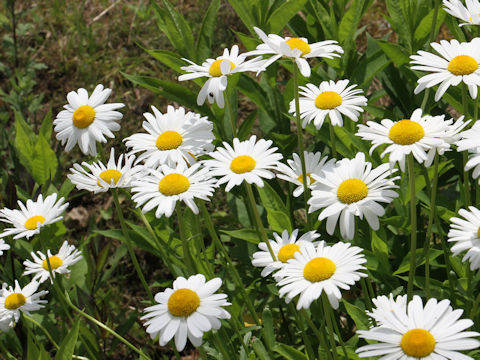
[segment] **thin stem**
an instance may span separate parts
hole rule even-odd
[[[58,350],[59,349],[59,345],[55,342],[51,335],[49,331],[44,328],[41,324],[27,314],[23,313],[23,317],[27,320],[31,322],[36,326],[41,329],[46,336],[54,347]]]
[[[113,188],[111,189],[113,199],[121,227],[124,237],[126,246],[138,276],[149,298],[151,303],[153,304],[155,303],[154,298],[150,289],[146,281],[140,266],[137,259],[130,239],[121,208],[119,202],[117,193],[117,189]]]
[[[416,202],[415,179],[414,163],[413,154],[409,154],[407,158],[408,166],[409,185],[410,193],[410,202],[411,224],[411,235],[410,258],[410,265],[408,281],[407,292],[407,303],[411,300],[413,296],[413,286],[415,274],[416,266],[416,259],[417,225]]]
[[[325,350],[328,355],[329,352],[329,348],[327,344],[327,341],[324,334],[317,328],[311,319],[303,308],[300,312],[300,313],[307,322],[309,326],[314,332],[318,339],[321,345]]]
[[[336,360],[338,359],[338,357],[336,349],[336,345],[334,336],[334,332],[332,322],[332,320],[330,316],[329,311],[330,304],[326,295],[323,291],[321,297],[322,298],[322,302],[324,310],[324,314],[326,319],[329,335],[330,342],[333,356],[333,359]]]
[[[369,292],[367,286],[365,278],[362,277],[360,281],[362,289],[362,293],[363,293],[365,299],[365,303],[369,311],[372,311],[373,306]]]
[[[176,348],[173,338],[170,342],[170,345],[172,348],[173,349],[176,360],[181,360],[181,356]]]
[[[309,360],[313,360],[317,358],[314,352],[310,341],[309,338],[304,330],[304,324],[300,315],[293,304],[289,302],[289,306],[290,312],[294,315],[304,343],[307,351],[307,356]]]
[[[237,131],[236,120],[234,117],[233,109],[231,105],[230,99],[230,95],[228,91],[225,91],[224,97],[225,99],[225,103],[230,119],[232,130],[233,138],[236,138],[237,136]]]
[[[194,273],[193,261],[191,255],[187,240],[186,238],[184,221],[183,216],[181,209],[181,204],[177,203],[176,209],[178,221],[179,231],[180,236],[182,244],[183,252],[184,257],[187,269],[190,275]]]
[[[333,158],[337,159],[336,142],[336,136],[334,130],[334,125],[332,124],[330,118],[328,122],[329,126],[329,130],[331,145],[332,154]]]
[[[331,306],[327,307],[330,309],[330,314],[334,328],[336,335],[337,333],[338,340],[339,342],[345,357],[345,360],[347,360],[349,359],[347,351],[339,329],[339,327],[336,320],[337,318],[335,315],[334,311]]]
[[[473,283],[473,272],[472,272],[469,264],[468,263],[466,264],[467,268],[467,297],[468,301],[466,302],[465,309],[465,313],[469,313],[471,309],[473,304],[472,303],[474,297],[473,292],[472,281]]]
[[[464,205],[469,207],[470,203],[470,192],[469,177],[469,173],[466,171],[464,171]],[[465,83],[462,83],[462,104],[463,112],[466,118],[468,118],[468,114],[467,93],[467,88]],[[462,153],[463,157],[463,169],[465,169],[465,166],[468,160],[468,152],[465,151]]]
[[[454,284],[456,284],[456,282],[452,275],[451,270],[452,272],[452,267],[450,263],[450,258],[451,254],[444,238],[440,220],[436,211],[434,215],[435,217],[435,221],[440,231],[439,235],[440,241],[444,255],[447,276],[449,285],[450,293],[450,299],[454,308],[456,307],[456,300]]]

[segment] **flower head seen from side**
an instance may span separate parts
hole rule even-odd
[[[366,277],[368,274],[358,271],[366,268],[362,264],[366,262],[361,249],[348,243],[339,242],[329,247],[324,241],[319,241],[317,246],[308,242],[304,243],[301,252],[295,252],[293,259],[288,260],[281,270],[276,273],[280,297],[286,296],[287,304],[296,296],[300,294],[296,309],[309,308],[312,302],[320,297],[323,291],[326,294],[332,307],[337,310],[341,296],[340,288],[346,290],[362,277]]]
[[[326,227],[329,234],[333,234],[338,220],[342,237],[348,240],[353,240],[355,229],[355,216],[366,219],[371,228],[375,230],[379,230],[379,222],[378,217],[385,215],[385,208],[378,203],[390,203],[399,194],[392,189],[399,188],[393,182],[399,177],[388,178],[392,173],[388,164],[384,164],[372,169],[372,163],[365,161],[364,153],[358,153],[354,159],[343,159],[337,162],[336,166],[327,168],[320,176],[313,175],[315,181],[311,197],[308,202],[310,206],[309,213],[323,209],[318,218],[320,220],[327,219]]]
[[[3,252],[10,249],[10,245],[5,243],[4,239],[2,238],[0,238],[0,256],[3,255]]]
[[[454,243],[451,249],[454,256],[456,256],[466,251],[462,261],[470,261],[470,267],[472,271],[480,268],[480,210],[472,206],[469,206],[468,210],[464,209],[460,209],[458,213],[461,217],[454,217],[450,218],[451,225],[448,234],[448,241]]]
[[[72,91],[67,94],[68,104],[64,106],[64,110],[59,113],[53,123],[55,126],[56,138],[61,141],[63,146],[66,142],[65,151],[69,152],[77,143],[83,153],[94,156],[97,154],[96,147],[96,142],[107,142],[106,137],[115,138],[113,131],[117,131],[121,128],[117,121],[122,120],[123,114],[115,110],[124,107],[124,103],[115,103],[105,104],[105,102],[111,94],[111,89],[104,89],[103,85],[97,85],[90,97],[85,89],[81,88],[76,92]]]
[[[470,154],[469,159],[465,165],[465,172],[469,171],[473,169],[472,175],[474,179],[478,178],[480,174],[480,123],[476,123],[468,130],[464,131],[459,134],[460,139],[456,143],[457,147],[457,151],[463,151],[467,150]]]
[[[273,55],[263,65],[264,69],[283,56],[289,57],[294,59],[302,75],[308,78],[311,73],[311,69],[306,59],[317,57],[329,58],[340,57],[340,54],[343,54],[343,49],[339,46],[335,40],[328,40],[309,44],[307,38],[288,37],[284,38],[274,34],[267,35],[260,29],[254,26],[254,30],[263,42],[262,44],[258,45],[256,49],[247,53],[247,55]]]
[[[233,147],[223,141],[224,148],[218,147],[216,151],[209,154],[213,159],[205,160],[204,165],[209,168],[211,176],[221,176],[216,185],[227,183],[225,190],[228,192],[234,186],[240,185],[244,181],[250,184],[254,183],[261,188],[264,184],[262,178],[271,179],[275,177],[274,173],[270,170],[277,169],[279,162],[283,156],[276,152],[277,147],[271,147],[273,141],[261,139],[256,142],[256,136],[252,135],[249,140],[241,141],[237,138],[233,139]]]
[[[192,112],[187,112],[181,107],[176,109],[172,106],[168,106],[166,114],[162,114],[156,107],[152,106],[153,114],[147,112],[143,114],[146,119],[143,123],[143,127],[148,133],[142,133],[134,134],[124,140],[128,148],[132,148],[129,154],[136,154],[142,152],[142,154],[138,155],[137,162],[144,162],[145,166],[149,168],[153,168],[163,165],[168,165],[174,167],[178,164],[188,165],[194,163],[197,156],[213,150],[212,142],[215,138],[213,131],[213,123],[207,120],[207,117],[200,117],[200,115]]]
[[[187,59],[183,58],[183,60],[191,64],[180,68],[188,73],[180,75],[178,79],[180,81],[190,80],[201,77],[209,77],[201,89],[197,97],[197,104],[202,106],[207,98],[210,104],[216,103],[220,108],[224,108],[224,97],[223,92],[227,89],[228,76],[232,74],[249,71],[257,72],[262,71],[264,62],[266,62],[259,57],[252,59],[246,61],[247,54],[239,54],[239,49],[237,45],[233,45],[231,50],[225,49],[222,56],[220,56],[215,59],[207,59],[200,66]]]
[[[345,116],[356,122],[360,114],[365,110],[361,107],[367,105],[367,98],[363,96],[363,90],[359,89],[355,89],[355,84],[348,86],[349,80],[340,80],[337,82],[331,81],[323,81],[318,87],[310,83],[305,86],[300,86],[300,94],[303,96],[299,98],[300,112],[300,116],[303,121],[302,126],[305,128],[308,123],[312,122],[318,130],[321,128],[328,115],[333,126],[343,126],[343,121],[342,116]],[[289,112],[296,115],[295,99],[290,102]]]
[[[461,23],[460,26],[469,25],[480,25],[480,4],[478,0],[465,0],[466,8],[460,0],[443,0],[444,10],[451,15],[459,19],[464,21],[464,23]]]
[[[439,100],[450,86],[457,86],[463,81],[469,90],[470,95],[474,100],[477,96],[478,88],[480,84],[480,71],[479,67],[480,55],[480,38],[475,38],[470,42],[464,42],[460,43],[454,39],[450,41],[442,40],[438,43],[431,43],[432,48],[442,56],[440,56],[424,51],[419,51],[417,55],[410,56],[412,65],[410,69],[431,72],[418,80],[418,85],[413,92],[417,94],[427,88],[440,84],[435,95],[435,102]]]
[[[284,230],[281,235],[274,232],[273,234],[274,240],[269,240],[272,249],[278,261],[274,261],[267,247],[266,243],[262,242],[258,245],[260,251],[255,252],[253,255],[252,264],[257,267],[263,267],[261,274],[264,278],[273,272],[282,268],[287,261],[294,258],[294,254],[298,251],[301,251],[302,246],[306,242],[317,244],[314,240],[321,236],[314,231],[309,231],[298,238],[298,229],[294,229],[290,235],[289,234],[288,230]]]
[[[173,282],[173,288],[169,288],[155,295],[155,300],[158,304],[145,308],[142,320],[148,319],[145,323],[147,333],[154,339],[159,335],[159,345],[164,346],[174,337],[175,345],[178,351],[182,351],[186,345],[187,337],[195,347],[201,346],[203,334],[213,329],[219,329],[221,325],[220,319],[230,319],[230,314],[222,307],[232,305],[226,300],[227,294],[215,294],[222,284],[221,278],[217,278],[207,281],[203,275],[199,274],[191,276],[187,279],[180,277]]]
[[[402,300],[398,301],[394,304],[393,297],[391,297],[391,308],[378,308],[373,311],[377,318],[381,320],[379,325],[367,330],[358,330],[359,337],[369,340],[375,340],[380,342],[360,347],[356,351],[360,357],[378,357],[391,360],[419,359],[432,360],[473,360],[472,358],[461,353],[459,351],[474,349],[480,347],[480,342],[472,337],[479,337],[479,333],[465,330],[473,325],[473,321],[468,319],[460,319],[464,310],[453,310],[448,299],[439,301],[434,298],[429,299],[424,306],[421,298],[416,294],[408,304]]]
[[[282,163],[278,163],[278,170],[280,173],[276,175],[279,178],[290,182],[298,186],[293,192],[294,197],[300,196],[304,191],[302,170],[300,157],[295,153],[293,153],[293,159],[287,159],[288,166]],[[305,151],[304,154],[307,177],[307,185],[310,189],[315,181],[312,177],[312,174],[320,175],[324,167],[334,166],[335,159],[326,160],[328,159],[326,156],[322,158],[320,152],[313,153]]]
[[[57,222],[63,218],[62,214],[70,203],[65,203],[63,197],[57,201],[57,194],[50,195],[45,198],[40,194],[35,202],[29,198],[25,205],[20,201],[17,202],[21,210],[13,210],[6,208],[0,210],[0,221],[12,224],[14,227],[7,228],[0,234],[0,238],[7,236],[14,235],[14,239],[25,237],[28,238],[40,232],[41,227]]]
[[[82,257],[81,253],[74,245],[69,245],[67,241],[64,242],[56,255],[51,254],[50,250],[48,250],[48,259],[52,272],[52,274],[55,278],[55,274],[66,274],[70,273],[70,269],[68,267],[80,261]],[[23,263],[26,268],[23,275],[27,275],[34,274],[33,280],[43,283],[45,281],[50,277],[46,255],[39,251],[38,251],[36,255],[33,251],[31,254],[33,261],[27,260],[23,262]],[[53,283],[53,279],[49,280]]]
[[[194,199],[196,198],[208,201],[213,194],[215,186],[215,180],[211,178],[208,169],[204,168],[200,168],[201,164],[197,163],[188,168],[180,165],[175,168],[171,168],[165,165],[162,166],[156,170],[149,170],[150,174],[144,176],[140,179],[134,181],[132,191],[134,194],[132,198],[138,207],[143,206],[142,211],[144,213],[156,208],[155,215],[158,219],[163,215],[167,217],[171,216],[178,201],[182,201],[197,215],[199,211]]]
[[[122,188],[131,187],[132,181],[138,177],[140,172],[144,170],[142,166],[132,166],[135,160],[135,156],[126,156],[122,154],[118,157],[118,162],[115,161],[114,149],[112,148],[107,166],[100,161],[89,164],[84,162],[80,165],[75,163],[67,176],[74,185],[80,190],[84,189],[96,193],[105,192],[112,188]]]
[[[29,316],[31,311],[35,311],[41,309],[48,301],[39,298],[49,293],[45,290],[37,291],[40,283],[34,280],[22,288],[19,284],[17,280],[15,280],[15,287],[4,285],[1,292],[0,299],[0,322],[9,322],[9,326],[12,327],[17,323],[20,317],[20,310]]]
[[[366,125],[358,125],[358,132],[355,134],[365,140],[371,141],[373,145],[370,150],[371,154],[377,146],[388,145],[381,155],[382,157],[389,152],[389,161],[392,168],[398,161],[401,171],[405,171],[405,157],[411,153],[418,162],[422,163],[428,159],[427,153],[432,147],[441,148],[446,146],[444,137],[448,129],[444,121],[436,121],[436,118],[428,115],[422,116],[422,109],[416,109],[413,113],[410,119],[404,119],[394,122],[389,119],[384,119],[379,123],[372,121],[368,121]]]

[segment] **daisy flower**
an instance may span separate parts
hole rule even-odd
[[[468,210],[464,209],[460,209],[458,213],[462,218],[456,217],[450,218],[451,223],[447,241],[456,243],[451,248],[454,256],[466,251],[462,261],[470,261],[470,267],[472,271],[480,268],[480,210],[472,206],[469,206]]]
[[[475,180],[480,174],[480,123],[476,123],[468,130],[464,131],[459,135],[461,139],[456,142],[458,152],[468,150],[471,154],[465,166],[465,171],[469,171],[473,168],[474,169],[472,175]]]
[[[66,143],[65,151],[69,152],[77,143],[84,154],[88,154],[94,156],[97,154],[96,147],[96,141],[107,143],[106,137],[113,138],[115,137],[112,131],[117,131],[121,128],[118,122],[124,116],[119,112],[114,110],[124,107],[124,103],[117,103],[105,104],[105,102],[111,94],[111,89],[104,89],[103,85],[98,84],[89,98],[88,92],[83,88],[78,89],[78,92],[72,91],[67,94],[67,98],[68,104],[64,106],[64,110],[59,113],[53,123],[55,126],[56,138],[60,141],[63,146]]]
[[[283,56],[289,57],[294,59],[302,75],[308,78],[311,73],[311,69],[306,59],[316,57],[322,57],[331,59],[335,57],[340,57],[340,54],[343,54],[343,49],[339,46],[335,40],[330,40],[309,44],[306,38],[289,37],[283,38],[275,34],[266,35],[261,29],[254,27],[254,30],[263,42],[262,44],[258,45],[256,49],[247,53],[248,56],[255,55],[274,55],[267,60],[263,65],[264,69]]]
[[[273,252],[278,260],[277,261],[273,261],[272,257],[267,247],[266,243],[262,242],[258,244],[260,251],[254,252],[253,257],[252,264],[257,267],[263,267],[261,274],[262,277],[266,277],[273,272],[282,268],[285,263],[290,259],[293,259],[296,252],[301,250],[302,247],[305,242],[311,242],[321,236],[314,231],[309,231],[297,239],[298,233],[298,228],[292,231],[291,235],[289,235],[288,230],[284,230],[280,237],[277,233],[273,233],[274,240],[269,240]]]
[[[480,3],[476,0],[465,0],[466,4],[466,8],[461,1],[457,0],[443,0],[444,10],[451,15],[459,19],[464,21],[464,23],[461,23],[460,26],[469,25],[480,25]]]
[[[321,128],[327,115],[329,116],[332,125],[343,126],[342,114],[347,117],[356,122],[360,113],[364,111],[361,106],[367,106],[367,98],[363,96],[363,90],[359,89],[353,89],[357,86],[354,84],[347,87],[349,80],[341,80],[337,82],[331,81],[323,81],[318,87],[310,83],[305,86],[300,86],[300,95],[304,96],[299,98],[300,113],[300,117],[303,121],[302,125],[304,129],[308,123],[313,122],[317,129]],[[290,105],[289,112],[296,116],[295,100],[291,100]]]
[[[294,198],[299,196],[304,192],[301,160],[297,153],[293,153],[293,159],[287,159],[288,166],[282,163],[278,163],[278,171],[281,172],[277,177],[297,185],[297,187],[293,192]],[[335,162],[335,159],[326,160],[328,159],[326,156],[322,158],[320,152],[313,153],[305,151],[304,154],[307,177],[307,185],[310,189],[315,181],[311,175],[313,174],[320,175],[324,167],[332,166]]]
[[[391,296],[392,307],[395,311],[387,309],[376,309],[377,317],[381,319],[380,325],[367,330],[358,330],[359,337],[369,340],[375,340],[380,342],[361,347],[356,350],[360,357],[381,357],[381,359],[398,360],[414,359],[437,360],[473,360],[472,358],[457,351],[476,349],[480,346],[480,342],[473,338],[480,334],[472,331],[463,331],[473,325],[473,321],[468,319],[459,319],[464,310],[453,310],[448,299],[439,302],[433,298],[429,299],[424,306],[420,297],[416,294],[408,304],[402,299],[395,304]]]
[[[34,235],[39,233],[41,227],[57,222],[63,218],[62,214],[70,203],[65,203],[63,197],[57,201],[57,194],[48,195],[44,200],[41,193],[35,202],[30,199],[24,204],[20,201],[17,202],[21,210],[13,210],[6,208],[0,209],[0,221],[12,224],[14,227],[7,228],[0,234],[0,238],[7,236],[14,235],[14,239],[26,237],[27,239]]]
[[[247,54],[239,54],[239,49],[237,45],[233,45],[230,51],[224,48],[223,55],[213,59],[207,59],[200,66],[187,59],[181,58],[191,65],[180,68],[188,73],[179,76],[178,80],[183,81],[203,77],[209,78],[202,87],[197,98],[197,104],[200,105],[204,104],[206,97],[211,105],[215,101],[220,108],[224,108],[224,99],[223,92],[227,87],[227,76],[237,73],[249,71],[262,71],[264,61],[259,57],[246,61]]]
[[[383,164],[376,168],[372,169],[372,163],[365,161],[364,153],[358,153],[354,159],[343,159],[337,162],[336,166],[325,169],[321,175],[312,175],[315,180],[311,197],[308,202],[310,206],[309,213],[313,212],[319,209],[323,209],[318,218],[320,220],[327,218],[326,228],[330,236],[334,231],[338,220],[340,217],[340,230],[342,237],[348,240],[352,240],[355,232],[355,215],[361,218],[365,217],[372,230],[379,230],[379,222],[378,217],[385,215],[385,208],[378,203],[390,203],[398,194],[390,189],[399,188],[393,182],[400,177],[386,178],[393,173],[388,164]]]
[[[70,170],[71,174],[66,175],[78,190],[84,189],[96,193],[108,191],[111,188],[123,188],[130,187],[133,180],[137,177],[139,172],[144,170],[142,166],[133,166],[135,156],[124,156],[122,153],[116,163],[115,159],[114,148],[111,148],[110,157],[106,166],[100,161],[89,164],[83,161],[81,165],[75,163]]]
[[[346,290],[362,277],[366,277],[368,274],[357,271],[365,268],[362,264],[366,262],[361,248],[352,246],[348,243],[339,242],[329,247],[324,241],[319,241],[317,246],[308,242],[304,243],[301,250],[294,253],[294,258],[289,260],[276,274],[277,284],[280,288],[279,293],[280,297],[286,296],[287,304],[300,293],[296,309],[309,308],[312,302],[320,297],[323,291],[326,294],[332,307],[337,310],[341,296],[339,288]]]
[[[159,335],[159,345],[164,346],[174,337],[175,345],[178,351],[182,351],[186,345],[187,337],[195,347],[201,346],[203,334],[212,329],[219,329],[221,325],[220,319],[230,319],[230,314],[221,307],[232,305],[226,301],[227,294],[215,294],[222,284],[221,278],[217,278],[207,281],[201,273],[188,278],[178,277],[173,283],[173,289],[169,288],[155,295],[155,300],[158,304],[144,309],[145,314],[140,320],[148,319],[145,323],[147,333],[154,339]]]
[[[0,239],[0,256],[3,255],[3,252],[10,249],[10,245],[5,243],[4,239],[2,239],[4,238]]]
[[[33,280],[22,289],[17,280],[15,280],[15,287],[7,287],[7,284],[4,284],[0,296],[0,322],[8,322],[10,327],[13,327],[18,321],[20,317],[20,310],[26,314],[29,316],[31,311],[35,311],[40,309],[48,302],[39,298],[49,293],[45,290],[37,292],[40,283],[34,280]]]
[[[153,114],[147,112],[143,114],[147,121],[144,121],[142,126],[147,132],[132,135],[124,139],[126,146],[132,149],[129,154],[143,153],[137,157],[137,162],[144,161],[146,167],[153,168],[162,165],[176,166],[176,164],[182,164],[186,165],[195,163],[195,157],[202,154],[213,150],[212,142],[215,138],[213,131],[213,123],[207,120],[207,117],[200,117],[200,115],[192,112],[188,112],[182,107],[176,109],[172,106],[168,106],[166,114],[162,114],[156,107],[152,106]]]
[[[283,156],[276,152],[277,147],[271,147],[273,141],[261,139],[256,142],[256,136],[252,135],[249,140],[241,141],[237,138],[233,139],[233,148],[228,143],[223,142],[224,148],[217,148],[215,152],[209,154],[213,159],[203,161],[205,166],[209,168],[211,176],[221,176],[217,183],[218,186],[227,182],[226,189],[227,193],[234,186],[240,185],[244,180],[250,184],[255,183],[258,187],[263,187],[263,182],[262,178],[271,179],[276,176],[269,170],[277,169],[279,162]]]
[[[407,303],[407,295],[398,296],[395,300],[392,293],[388,297],[384,295],[376,298],[372,299],[372,301],[375,307],[371,312],[367,311],[367,315],[374,319],[378,325],[388,324],[388,317],[393,313],[399,314],[405,311]]]
[[[197,215],[199,211],[194,199],[197,198],[209,201],[209,197],[213,195],[215,184],[215,180],[211,178],[207,168],[200,169],[200,162],[188,168],[179,165],[175,168],[171,168],[165,165],[161,166],[158,170],[153,170],[149,169],[149,174],[133,182],[132,192],[135,194],[131,197],[139,207],[143,205],[142,212],[145,213],[157,207],[155,214],[157,218],[163,215],[167,217],[171,216],[175,208],[177,201],[183,201]]]
[[[355,134],[365,140],[371,141],[373,145],[370,150],[370,155],[376,147],[384,144],[388,145],[381,155],[381,157],[390,152],[389,161],[392,168],[398,160],[401,171],[405,170],[405,156],[411,153],[420,164],[429,159],[426,152],[434,147],[441,148],[446,146],[444,136],[448,130],[444,121],[437,121],[435,117],[429,116],[422,116],[422,109],[416,109],[413,113],[410,119],[405,119],[395,122],[389,119],[383,119],[380,124],[373,121],[368,121],[366,125],[358,125],[358,132]]]
[[[53,276],[57,273],[60,274],[65,274],[70,273],[69,267],[82,259],[81,251],[77,250],[74,245],[69,245],[67,241],[64,242],[56,255],[51,254],[50,250],[48,250],[48,256]],[[27,275],[34,274],[33,280],[35,280],[42,283],[50,277],[46,256],[41,251],[37,251],[38,256],[33,252],[30,253],[34,261],[26,260],[23,263],[26,268],[23,275]],[[49,280],[53,283],[53,279]]]
[[[460,43],[454,39],[450,41],[442,40],[438,43],[431,43],[432,48],[438,52],[441,56],[436,55],[425,51],[419,51],[417,55],[410,56],[413,71],[414,69],[431,73],[422,77],[418,81],[418,85],[413,92],[417,94],[427,88],[440,84],[435,95],[435,101],[439,101],[450,85],[456,86],[463,81],[468,87],[470,95],[474,100],[477,96],[477,88],[480,84],[480,71],[479,67],[480,55],[480,38],[476,38],[469,42]]]

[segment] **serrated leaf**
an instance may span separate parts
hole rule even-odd
[[[210,54],[210,50],[212,45],[212,41],[215,29],[216,22],[217,18],[217,14],[220,7],[220,0],[212,0],[202,21],[202,23],[197,41],[196,49],[197,49],[197,59],[203,59],[207,58]]]
[[[39,134],[37,142],[33,150],[33,154],[31,163],[32,167],[32,175],[36,182],[43,185],[50,179],[50,180],[54,178],[56,174],[58,164],[56,155],[46,140],[43,135]]]
[[[352,304],[351,304],[344,299],[342,301],[350,317],[352,318],[356,325],[359,330],[365,330],[369,328],[369,322],[368,317],[364,311],[356,306]]]
[[[52,109],[50,108],[43,120],[41,126],[39,130],[39,134],[41,135],[49,142],[52,132],[53,125],[52,114]]]
[[[19,159],[23,166],[31,173],[32,167],[33,145],[32,147],[31,141],[26,130],[25,131],[24,121],[20,117],[16,117],[15,121],[16,129],[15,140],[14,144],[16,151],[17,149]]]

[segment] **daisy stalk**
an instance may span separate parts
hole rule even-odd
[[[348,354],[346,350],[344,341],[343,340],[337,323],[337,319],[339,319],[339,316],[336,316],[335,312],[334,311],[331,307],[328,307],[335,333],[336,333],[339,342],[345,357],[345,359],[348,359]]]
[[[331,317],[329,313],[330,311],[329,307],[330,307],[329,301],[324,291],[321,296],[321,301],[323,305],[324,313],[326,319],[328,330],[331,347],[332,352],[334,360],[338,360],[338,357],[336,349],[336,345],[334,336],[334,332]]]
[[[225,103],[230,119],[232,130],[233,138],[236,138],[237,136],[236,120],[234,117],[233,109],[231,103],[230,98],[230,94],[228,91],[228,87],[225,92]]]
[[[464,171],[464,205],[469,207],[470,203],[470,192],[469,177],[469,173],[466,171]],[[463,113],[466,117],[468,113],[467,94],[467,88],[465,84],[462,84],[462,103]],[[465,170],[465,166],[468,161],[468,153],[467,151],[463,151],[463,167]],[[476,121],[476,118],[473,120]]]
[[[321,332],[308,315],[305,309],[301,309],[301,313],[304,318],[307,322],[307,323],[314,332],[317,337],[318,338],[321,345],[324,349],[326,353],[329,360],[331,358],[327,344],[327,341],[323,332]]]
[[[407,301],[411,300],[413,296],[413,286],[416,267],[416,259],[417,225],[416,202],[415,177],[414,165],[414,161],[413,154],[409,154],[407,157],[407,163],[409,180],[410,200],[411,228],[410,264],[408,281],[407,290]]]
[[[317,359],[316,358],[310,341],[305,331],[302,330],[305,328],[302,318],[299,313],[295,307],[292,303],[289,303],[288,306],[291,313],[293,313],[293,314],[295,318],[303,340],[307,352],[307,356],[309,360]],[[309,317],[303,312],[302,311],[303,318],[307,319]],[[328,355],[328,359],[330,360],[332,358]],[[327,354],[329,354],[328,350]]]
[[[185,226],[182,212],[180,202],[178,202],[176,206],[176,210],[180,237],[182,244],[182,246],[184,258],[189,275],[191,275],[195,273],[194,269],[193,262],[188,244],[185,232]]]

